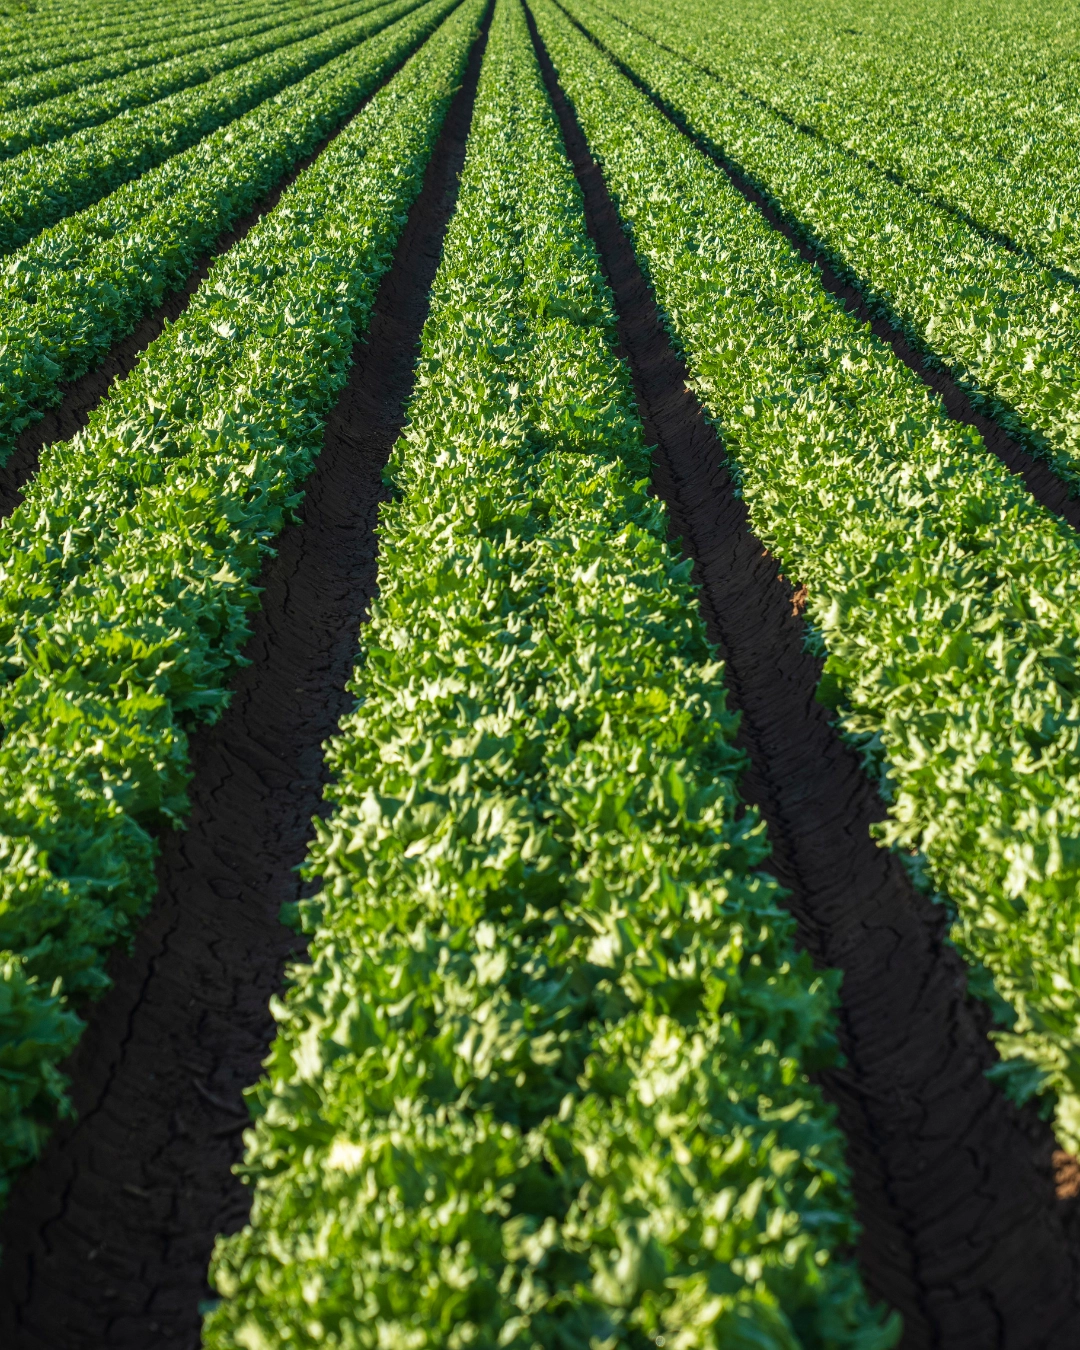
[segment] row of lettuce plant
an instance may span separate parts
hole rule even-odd
[[[0,528],[0,864],[0,949],[3,955],[0,1033],[0,1176],[32,1157],[63,1099],[54,1064],[80,1028],[69,1011],[107,985],[103,959],[113,943],[127,938],[154,894],[154,830],[182,819],[188,775],[187,728],[216,717],[228,698],[225,682],[241,657],[261,563],[297,498],[318,451],[324,418],[344,382],[354,338],[365,329],[374,297],[416,193],[476,26],[479,0],[457,9],[236,247],[219,259],[180,320],[148,348],[136,370],[92,414],[89,426],[72,441],[47,447],[24,500]]]
[[[898,184],[838,146],[808,134],[634,30],[591,0],[567,0],[565,8],[689,127],[766,194],[793,225],[924,351],[932,353],[1002,424],[1048,460],[1074,490],[1080,489],[1080,297],[1079,288],[981,235],[960,218]]]
[[[134,15],[130,7],[124,13],[89,4],[76,7],[42,6],[34,11],[33,24],[28,24],[25,12],[6,7],[0,19],[0,54],[26,52],[37,46],[47,49],[63,43],[104,40],[110,34],[120,37],[132,31]],[[163,0],[150,0],[145,9],[147,29],[155,31],[161,25],[175,21],[176,11],[174,6],[171,12]]]
[[[131,4],[124,0],[108,3],[104,0],[40,0],[34,0],[34,25],[45,35],[62,31],[66,28],[72,31],[95,30],[102,27],[121,26],[131,28],[145,7]],[[0,22],[15,41],[31,41],[33,34],[28,31],[26,15],[32,11],[19,9],[17,0],[15,4],[5,6],[4,17]],[[147,0],[145,10],[151,23],[167,17],[168,5],[162,0]],[[205,0],[188,0],[193,3],[203,3]]]
[[[227,24],[264,7],[261,0],[243,4],[211,5],[206,0],[188,1],[179,8],[175,5],[147,5],[134,24],[130,15],[126,21],[87,25],[85,10],[57,25],[45,26],[38,14],[31,30],[23,20],[5,34],[5,22],[0,18],[0,79],[16,78],[81,60],[87,60],[124,47],[134,51],[143,45]]]
[[[975,430],[948,419],[937,397],[880,341],[822,289],[815,272],[732,184],[550,0],[534,0],[535,19],[708,413],[716,422],[760,539],[808,589],[809,635],[826,660],[820,695],[862,749],[890,807],[880,837],[907,857],[914,875],[955,905],[952,934],[1005,1025],[995,1036],[1004,1061],[994,1070],[1017,1098],[1042,1092],[1066,1148],[1080,1145],[1080,541],[987,452]]]
[[[18,38],[4,38],[4,20],[0,18],[0,79],[22,79],[44,71],[98,58],[125,47],[134,55],[140,47],[228,25],[267,9],[264,0],[249,0],[244,4],[228,4],[209,11],[204,0],[194,4],[189,0],[181,8],[173,7],[168,18],[162,20],[148,7],[146,22],[133,31],[130,25],[87,32],[77,23],[68,23],[60,31],[49,34],[35,30],[32,35],[23,24]]]
[[[357,0],[358,18],[254,59],[188,90],[177,92],[147,107],[128,110],[100,126],[86,128],[50,145],[31,148],[0,164],[0,253],[12,252],[46,227],[93,204],[112,191],[186,149],[286,87],[293,84],[416,7],[422,0]]]
[[[3,75],[0,61],[0,109],[4,112],[27,108],[71,91],[82,89],[200,50],[262,33],[311,12],[310,6],[302,3],[275,5],[264,1],[237,17],[227,14],[225,23],[199,22],[191,31],[133,47],[126,45],[91,58],[51,65],[48,69],[22,75]],[[326,5],[319,13],[324,17],[340,5]]]
[[[854,1236],[840,1136],[807,1071],[832,1059],[834,978],[797,953],[777,884],[759,869],[768,851],[761,821],[738,801],[735,726],[687,572],[666,541],[665,509],[648,492],[649,461],[627,371],[615,353],[614,314],[518,0],[497,0],[457,204],[435,283],[406,427],[389,465],[396,498],[380,519],[380,589],[351,686],[359,701],[331,748],[333,814],[318,829],[307,867],[322,889],[296,909],[310,938],[310,963],[293,968],[265,1078],[250,1095],[255,1120],[242,1173],[255,1187],[250,1225],[217,1247],[212,1278],[223,1298],[204,1325],[206,1347],[356,1347],[748,1346],[773,1349],[893,1346],[899,1326],[869,1308],[852,1264],[836,1255]]]
[[[751,11],[706,0],[680,0],[674,24],[672,7],[659,0],[635,0],[609,9],[665,42],[674,39],[680,51],[799,125],[825,137],[1029,252],[1048,266],[1080,271],[1080,171],[1076,151],[1080,114],[1078,48],[1056,5],[979,5],[946,12],[939,6],[860,6],[858,19],[838,0],[802,0],[797,8],[769,6]]]
[[[29,108],[0,114],[0,159],[10,159],[31,146],[43,146],[108,121],[127,110],[136,110],[183,90],[194,87],[257,58],[318,35],[333,33],[336,28],[384,4],[387,0],[355,0],[350,4],[329,6],[326,13],[307,7],[300,18],[166,61],[61,95]]]
[[[63,384],[92,368],[143,316],[184,283],[198,259],[212,249],[216,239],[348,117],[433,29],[456,0],[429,0],[393,24],[181,154],[36,237],[27,247],[0,263],[0,458],[9,453],[19,432],[61,398]]]

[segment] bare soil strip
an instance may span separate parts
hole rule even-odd
[[[350,380],[326,429],[324,448],[307,486],[302,524],[285,530],[264,576],[263,604],[228,711],[218,725],[193,736],[190,829],[163,838],[157,901],[130,955],[112,961],[113,989],[91,1013],[89,1027],[69,1067],[79,1119],[58,1131],[42,1160],[19,1180],[0,1228],[0,1344],[11,1350],[192,1350],[199,1345],[198,1303],[211,1295],[205,1273],[214,1237],[245,1222],[249,1197],[230,1170],[242,1153],[243,1087],[256,1080],[274,1028],[267,1008],[297,939],[277,922],[280,906],[299,894],[294,868],[302,861],[323,788],[323,744],[351,703],[343,688],[356,658],[357,633],[376,587],[376,518],[385,493],[380,473],[401,426],[429,294],[455,198],[479,70],[481,39],[454,102],[389,273],[382,281],[368,340],[357,345]]]
[[[92,412],[106,396],[114,382],[126,378],[146,349],[162,332],[166,323],[176,322],[206,277],[214,261],[235,246],[277,204],[282,194],[342,131],[370,100],[370,94],[334,133],[323,139],[310,154],[302,158],[251,210],[216,239],[212,252],[199,259],[183,286],[142,319],[131,333],[118,340],[99,365],[65,386],[62,402],[47,410],[43,418],[22,431],[8,460],[0,468],[0,520],[10,514],[21,500],[24,487],[37,471],[41,449],[52,443],[70,439],[87,424]]]
[[[870,1290],[905,1315],[905,1349],[990,1350],[1062,1350],[1080,1343],[1077,1250],[1066,1231],[1072,1209],[1055,1197],[1049,1131],[1030,1115],[1015,1110],[983,1075],[993,1058],[982,1008],[967,998],[961,959],[943,941],[944,913],[914,891],[897,859],[872,843],[868,826],[885,815],[883,806],[814,695],[821,667],[805,653],[791,588],[750,530],[745,506],[734,494],[719,440],[686,385],[686,371],[670,342],[599,172],[534,30],[544,72],[585,199],[588,221],[615,294],[621,343],[631,366],[648,440],[655,442],[654,488],[670,508],[673,529],[692,558],[711,639],[722,649],[734,705],[742,710],[742,743],[752,760],[742,788],[767,819],[773,844],[772,869],[787,887],[802,941],[818,962],[844,971],[839,1029],[848,1066],[827,1076],[825,1085],[846,1135],[863,1235],[858,1254]]]
[[[782,234],[805,260],[817,268],[823,288],[843,302],[847,310],[871,326],[872,331],[924,382],[940,394],[949,417],[978,429],[987,447],[1010,471],[1020,477],[1034,499],[1080,531],[1080,501],[1046,461],[1030,453],[991,416],[979,409],[960,383],[931,356],[923,353],[903,335],[899,322],[871,309],[860,290],[834,268],[823,251],[810,244],[797,231],[797,222],[776,209],[769,197],[755,186],[715,143],[692,129],[630,69],[612,55],[614,63],[687,138],[723,170],[739,193],[759,210],[772,227]],[[812,129],[796,126],[798,130],[817,136]],[[568,13],[567,20],[579,26]]]

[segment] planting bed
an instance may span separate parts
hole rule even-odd
[[[942,913],[915,891],[897,860],[873,845],[869,828],[884,808],[814,695],[822,665],[805,651],[798,598],[752,530],[725,466],[722,447],[687,384],[685,367],[672,347],[594,161],[548,63],[548,82],[620,312],[620,338],[631,363],[649,440],[657,444],[652,486],[671,509],[672,530],[694,561],[706,623],[726,661],[729,686],[743,717],[740,737],[751,759],[742,788],[770,825],[771,869],[789,890],[802,941],[820,964],[842,969],[840,1038],[848,1064],[825,1079],[848,1139],[862,1231],[859,1260],[872,1291],[904,1314],[907,1345],[1069,1344],[1080,1326],[1076,1263],[1080,1255],[1075,1194],[1055,1195],[1052,1135],[1034,1115],[1018,1113],[983,1076],[991,1057],[984,1013],[967,995],[962,964],[945,942]]]
[[[840,0],[731,1],[485,0],[226,7],[203,31],[198,6],[134,8],[128,0],[47,0],[33,40],[0,15],[0,137],[13,187],[5,286],[27,279],[4,327],[0,557],[0,1342],[17,1350],[554,1347],[798,1350],[1067,1350],[1080,1342],[1080,523],[1073,224],[1066,187],[1076,44],[1042,13],[963,2],[948,20],[956,61],[1046,146],[1013,153],[937,50],[938,0],[852,10]],[[871,68],[921,110],[902,133],[869,110]],[[944,90],[938,110],[897,36],[924,52]],[[1039,178],[1027,204],[994,187],[993,154],[1004,185]]]
[[[157,869],[159,897],[131,955],[113,956],[113,984],[67,1070],[79,1119],[59,1129],[41,1161],[16,1187],[0,1225],[2,1248],[0,1334],[12,1346],[197,1346],[199,1305],[210,1297],[205,1270],[214,1235],[243,1223],[248,1200],[229,1170],[240,1156],[244,1087],[255,1078],[271,1035],[269,1004],[298,941],[279,921],[279,909],[297,896],[300,864],[325,782],[321,746],[350,704],[344,686],[353,661],[357,631],[375,590],[375,517],[386,492],[380,478],[411,387],[414,349],[455,194],[479,66],[479,46],[451,110],[390,269],[381,282],[367,340],[357,342],[348,382],[329,418],[317,469],[309,481],[300,521],[285,532],[261,579],[263,602],[227,714],[192,743],[191,815],[187,831],[165,834]],[[115,353],[109,375],[124,374],[125,354]],[[76,429],[64,404],[58,434]],[[145,323],[143,347],[153,338],[157,317]],[[182,310],[174,298],[163,317],[174,320]]]

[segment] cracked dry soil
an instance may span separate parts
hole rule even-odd
[[[993,1059],[982,1008],[967,996],[961,958],[944,942],[943,912],[913,890],[899,861],[873,843],[868,829],[885,808],[815,697],[821,666],[804,651],[798,598],[753,533],[724,463],[723,446],[692,393],[601,175],[534,27],[534,41],[585,201],[587,219],[615,297],[621,347],[629,363],[648,441],[655,445],[653,488],[669,507],[672,531],[692,559],[709,634],[725,659],[732,706],[742,712],[741,742],[751,761],[741,789],[765,816],[773,848],[770,868],[788,889],[801,941],[819,963],[844,971],[838,1027],[847,1065],[823,1082],[846,1136],[862,1238],[856,1255],[872,1294],[902,1312],[905,1322],[904,1350],[1065,1350],[1080,1343],[1080,1248],[1075,1239],[1072,1204],[1056,1199],[1050,1130],[1006,1101],[983,1074]]]
[[[285,530],[262,578],[264,597],[228,709],[218,724],[193,734],[190,828],[162,837],[156,901],[129,955],[116,954],[109,967],[115,985],[89,1015],[89,1026],[68,1067],[79,1119],[58,1129],[40,1161],[18,1179],[0,1226],[0,1344],[10,1350],[195,1350],[199,1343],[199,1302],[212,1296],[205,1275],[215,1234],[235,1231],[247,1218],[248,1195],[229,1169],[241,1157],[245,1111],[240,1091],[255,1080],[274,1031],[268,1001],[281,987],[285,962],[300,950],[297,938],[277,921],[280,905],[298,896],[296,865],[302,862],[324,784],[322,745],[352,702],[344,688],[356,658],[358,629],[376,588],[376,525],[385,460],[402,424],[430,288],[456,196],[484,38],[480,38],[452,106],[390,269],[381,284],[367,340],[357,344],[349,381],[327,424],[323,451],[307,484],[300,523]]]

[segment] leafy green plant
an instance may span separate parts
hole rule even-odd
[[[192,147],[104,198],[101,202],[45,231],[0,266],[0,454],[7,454],[19,432],[62,397],[62,385],[89,369],[154,306],[182,286],[199,257],[210,251],[221,232],[227,229],[325,136],[336,129],[433,29],[456,0],[431,0]]]
[[[0,1205],[6,1200],[11,1173],[37,1155],[56,1118],[72,1115],[62,1077],[55,1066],[73,1050],[83,1026],[77,1015],[67,1006],[58,989],[44,989],[26,971],[24,958],[9,951],[0,952],[0,1123]]]
[[[0,56],[0,77],[6,81],[0,88],[0,110],[7,111],[26,108],[72,91],[81,89],[184,55],[284,26],[300,12],[310,16],[310,5],[296,3],[283,7],[262,3],[246,10],[226,11],[217,25],[206,17],[191,29],[179,35],[171,32],[161,40],[134,44],[123,42],[99,54],[85,55],[79,60],[48,64],[45,69],[19,70],[19,64],[6,62]],[[329,26],[331,13],[343,5],[330,3],[320,12]]]
[[[313,36],[327,35],[359,16],[380,8],[387,0],[358,0],[328,14],[307,12],[302,18],[220,44],[208,47],[94,84],[87,84],[31,107],[0,114],[0,159],[12,158],[28,147],[47,145],[84,128],[94,127],[127,110],[140,108],[241,66],[258,57],[290,46]]]
[[[243,1173],[255,1186],[250,1226],[218,1245],[212,1276],[223,1298],[204,1326],[207,1350],[236,1346],[623,1346],[888,1347],[900,1329],[869,1309],[852,1266],[834,1255],[855,1236],[839,1135],[807,1071],[833,1058],[833,976],[799,955],[775,882],[759,870],[767,852],[761,821],[739,805],[733,718],[683,563],[667,547],[664,510],[647,492],[648,460],[626,370],[614,353],[614,316],[518,0],[499,0],[488,40],[459,198],[436,279],[406,428],[389,465],[396,496],[380,522],[380,587],[352,685],[358,701],[331,750],[333,815],[318,826],[308,868],[323,888],[298,909],[311,940],[311,963],[293,969],[265,1079],[250,1094],[255,1120]]]
[[[1075,357],[1080,337],[1080,288],[987,238],[962,219],[895,182],[848,151],[810,134],[640,35],[588,0],[569,0],[565,8],[656,92],[682,119],[769,196],[785,216],[861,290],[872,306],[883,310],[922,349],[947,366],[972,397],[1051,464],[1076,490],[1080,485],[1080,368]]]
[[[807,590],[812,635],[827,660],[820,696],[835,708],[879,780],[890,811],[881,836],[955,906],[954,940],[978,971],[988,970],[1012,1024],[995,1035],[1005,1061],[997,1071],[1018,1098],[1042,1090],[1056,1106],[1055,1126],[1065,1147],[1080,1148],[1080,985],[1076,943],[1080,886],[1080,545],[1073,530],[1039,506],[985,449],[975,431],[948,419],[939,401],[891,351],[822,290],[814,271],[726,179],[549,0],[534,0],[536,21],[702,399],[717,425],[759,538]]]
[[[218,260],[181,319],[148,348],[134,373],[114,388],[73,442],[48,446],[22,503],[0,527],[0,720],[5,730],[0,752],[0,945],[20,959],[0,976],[27,989],[10,1003],[26,1025],[4,1028],[14,1045],[33,1034],[43,1001],[62,995],[67,1008],[105,987],[104,958],[109,946],[128,937],[154,894],[154,828],[182,821],[188,772],[187,727],[216,718],[228,697],[226,681],[241,658],[260,565],[291,509],[318,452],[324,417],[345,380],[354,339],[366,326],[380,277],[388,266],[473,37],[481,0],[459,7],[236,247]],[[63,1038],[57,1033],[36,1058],[46,1087]],[[13,1097],[13,1117],[2,1122],[4,1138],[32,1140]]]
[[[192,88],[175,93],[148,107],[123,112],[100,127],[88,127],[50,145],[28,149],[0,164],[0,253],[10,252],[50,225],[86,207],[250,110],[269,96],[294,83],[419,5],[420,0],[390,0],[365,16],[257,58]]]
[[[874,0],[854,5],[847,0],[802,0],[798,7],[771,0],[752,8],[706,0],[680,0],[676,8],[659,0],[634,0],[616,7],[603,0],[604,6],[809,133],[824,138],[993,236],[1001,236],[1048,268],[1080,269],[1080,220],[1076,206],[1080,175],[1077,157],[1080,6],[1073,0],[1014,4],[1007,0],[963,0],[949,7],[912,0],[899,7]]]
[[[141,6],[134,27],[130,9],[126,15],[99,11],[87,4],[60,16],[42,14],[36,5],[32,11],[39,15],[30,31],[24,21],[6,22],[0,13],[0,78],[16,77],[100,55],[107,51],[126,47],[132,49],[164,38],[216,26],[253,9],[258,5],[230,6],[227,11],[204,0],[186,4],[179,14],[175,6],[162,3]]]

